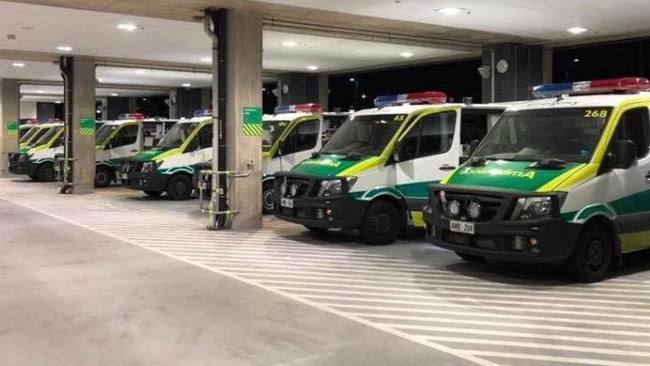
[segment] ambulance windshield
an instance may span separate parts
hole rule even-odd
[[[63,126],[57,126],[50,129],[39,138],[33,146],[37,146],[49,143],[52,138],[60,131],[63,129]]]
[[[332,154],[361,157],[364,156],[376,156],[381,154],[398,129],[402,121],[405,119],[406,115],[375,115],[353,116],[348,120],[334,133],[329,141],[320,152],[322,154]]]
[[[194,122],[190,123],[175,123],[172,127],[158,144],[157,147],[165,149],[172,149],[181,147],[188,137],[189,137],[199,124],[198,122]]]
[[[273,145],[278,139],[282,133],[290,123],[290,121],[271,121],[267,120],[263,122],[263,127],[262,144],[263,152],[267,152],[270,151]]]
[[[104,125],[98,129],[96,133],[95,138],[95,145],[101,145],[105,142],[106,142],[113,132],[118,127],[115,125]]]
[[[612,110],[608,107],[592,107],[588,108],[562,108],[535,110],[526,110],[506,112],[495,126],[488,134],[473,156],[473,159],[525,161],[531,161],[552,160],[564,162],[584,163],[589,161],[591,157]]]
[[[35,143],[39,141],[43,135],[44,135],[53,128],[51,127],[41,127],[40,129],[39,127],[33,136],[33,137],[31,140],[31,145],[35,145]]]
[[[20,138],[19,142],[22,143],[29,141],[35,134],[37,134],[40,129],[41,128],[35,127],[34,127],[30,129]]]

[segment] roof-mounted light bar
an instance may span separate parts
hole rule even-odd
[[[195,117],[211,117],[212,115],[212,110],[210,109],[205,109],[201,110],[196,110],[193,115]]]
[[[140,113],[130,113],[126,114],[120,114],[119,116],[119,120],[144,120],[145,118],[144,114]]]
[[[422,92],[394,95],[386,95],[377,97],[374,101],[375,106],[379,108],[393,105],[397,105],[407,103],[413,104],[422,103],[430,104],[439,103],[445,103],[447,100],[447,96],[445,93],[437,91],[426,91]]]
[[[316,113],[321,112],[321,107],[319,104],[311,103],[306,103],[308,104],[290,105],[278,106],[274,109],[276,114],[287,113],[294,113],[298,112],[309,113]]]
[[[585,81],[551,84],[544,84],[533,87],[533,95],[537,98],[555,97],[566,94],[595,94],[602,93],[625,92],[631,93],[650,90],[650,82],[647,78],[637,77],[625,77],[621,78],[596,80],[590,81]]]

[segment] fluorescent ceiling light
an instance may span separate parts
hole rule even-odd
[[[350,77],[349,80],[350,82],[354,82],[357,80],[353,77]]]
[[[101,78],[97,78],[97,82],[102,83],[103,83],[104,80]]]
[[[399,54],[401,57],[406,58],[410,58],[414,56],[415,54],[412,52],[403,52]]]
[[[306,67],[307,69],[311,71],[315,71],[319,69],[319,67],[315,65],[310,65]]]
[[[568,29],[567,28],[567,32],[577,35],[577,34],[581,34],[587,31],[588,29],[581,27],[573,27]]]
[[[192,84],[188,83],[184,83],[183,82],[182,87],[188,88],[192,86]]]
[[[46,92],[43,90],[37,90],[36,93],[40,94],[44,94]]]
[[[210,57],[204,57],[200,59],[201,62],[206,63],[212,63],[212,58]]]
[[[281,44],[286,47],[296,47],[298,43],[296,41],[292,40],[288,40],[281,42]]]
[[[58,101],[53,102],[56,104],[62,104],[62,101],[56,100]]]
[[[21,62],[16,62],[12,63],[12,65],[13,67],[22,68],[26,66],[26,64]]]
[[[459,14],[463,12],[467,12],[467,10],[462,8],[451,7],[447,7],[445,8],[437,9],[438,12],[444,15],[449,16],[454,16]]]
[[[73,49],[73,47],[69,46],[62,45],[57,47],[57,50],[64,52],[71,52]]]
[[[119,93],[111,93],[110,95],[113,97],[115,97],[119,96]]]
[[[134,73],[139,75],[143,75],[146,74],[146,70],[140,69],[136,70],[135,69]]]
[[[117,25],[117,29],[130,32],[134,32],[140,28],[140,27],[134,24],[130,23],[123,23]]]

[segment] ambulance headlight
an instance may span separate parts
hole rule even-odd
[[[528,220],[546,217],[552,215],[553,211],[553,202],[552,197],[546,196],[541,197],[535,197],[521,198],[518,200],[517,207],[514,214],[516,214],[516,219],[523,220]]]
[[[325,180],[321,182],[318,194],[319,197],[326,197],[334,195],[338,195],[343,194],[345,190],[349,190],[357,181],[357,177],[346,177],[339,179]]]
[[[282,196],[285,196],[287,192],[287,188],[288,189],[286,180],[285,180],[281,182],[280,187],[280,192]]]
[[[163,162],[144,162],[142,166],[141,172],[146,173],[155,171],[162,163]]]

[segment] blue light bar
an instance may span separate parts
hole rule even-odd
[[[193,115],[195,117],[210,117],[212,116],[212,112],[211,109],[205,109],[201,110],[196,110]]]
[[[377,97],[374,101],[375,106],[378,108],[407,103],[426,103],[430,104],[437,103],[445,103],[447,100],[447,96],[445,93],[436,91],[427,91],[425,92],[412,93],[395,95],[386,95]]]
[[[544,84],[533,87],[533,95],[538,98],[556,97],[565,94],[590,94],[612,92],[632,92],[647,91],[650,87],[650,82],[647,78],[633,77],[626,77],[622,78],[573,82],[553,84]]]

